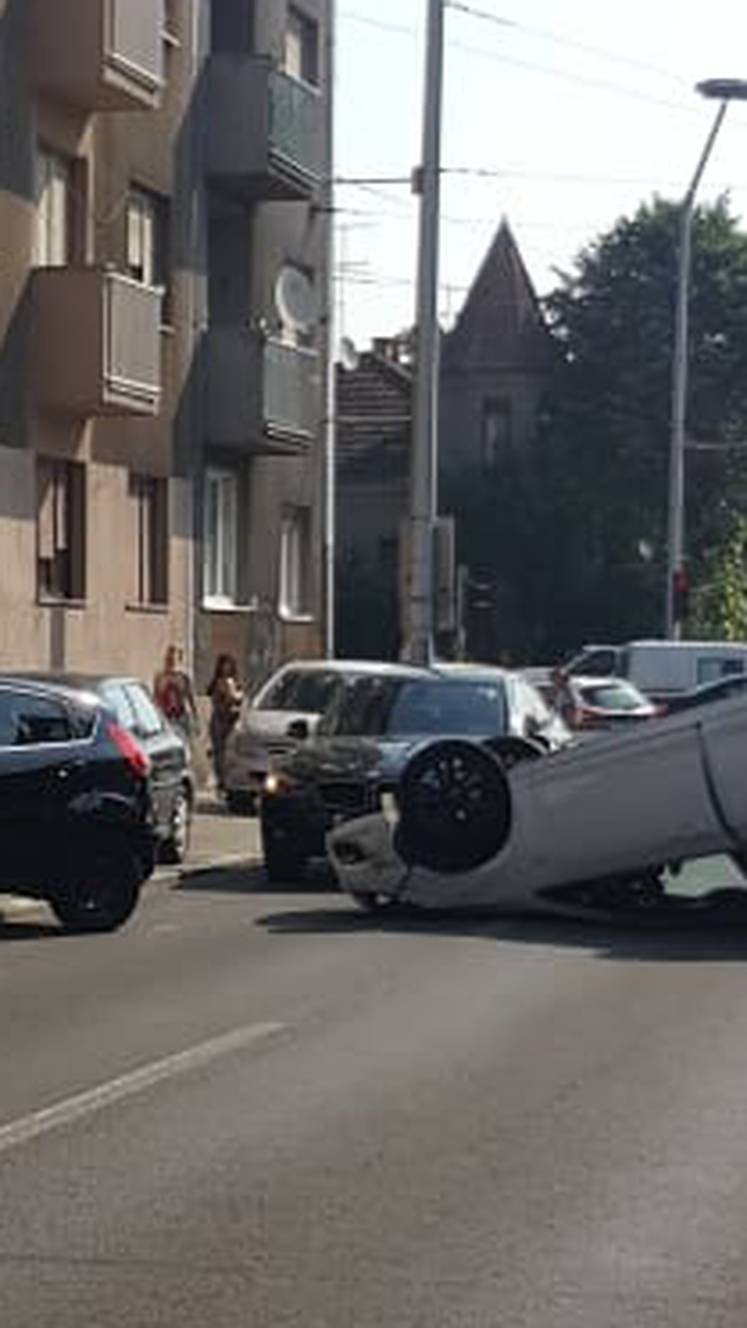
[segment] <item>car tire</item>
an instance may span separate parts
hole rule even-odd
[[[225,803],[229,812],[234,815],[255,816],[257,809],[257,799],[255,794],[248,792],[236,790],[226,790],[225,795]]]
[[[307,866],[307,859],[285,843],[263,834],[263,851],[265,871],[269,882],[274,885],[290,885],[303,883]]]
[[[170,820],[169,834],[162,844],[159,856],[162,862],[171,865],[179,865],[183,863],[188,853],[191,836],[192,800],[188,789],[183,785],[176,796]]]
[[[86,869],[76,873],[76,878],[59,886],[49,900],[50,907],[58,920],[67,931],[78,933],[101,933],[114,931],[124,925],[136,908],[139,898],[142,870],[138,858],[126,847],[119,845],[102,846],[93,856]]]
[[[448,739],[429,743],[411,758],[403,774],[400,789],[400,820],[397,832],[397,851],[406,863],[444,874],[452,874],[474,870],[497,856],[509,838],[512,818],[511,793],[507,776],[499,760],[481,744]]]

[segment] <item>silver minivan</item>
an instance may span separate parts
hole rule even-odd
[[[297,742],[314,733],[321,716],[334,698],[337,690],[349,680],[370,673],[379,674],[390,666],[372,661],[318,660],[291,661],[273,674],[254,696],[244,701],[238,721],[228,740],[225,757],[225,794],[228,807],[235,812],[252,812],[271,765],[288,754]]]

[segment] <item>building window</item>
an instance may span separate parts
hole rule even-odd
[[[287,510],[282,520],[280,550],[280,585],[279,606],[281,614],[287,617],[303,617],[309,614],[309,579],[311,535],[310,508],[296,507]]]
[[[486,471],[493,471],[499,466],[501,456],[512,444],[512,404],[509,398],[487,398],[483,404],[482,431],[482,450],[483,466]]]
[[[238,478],[235,472],[213,469],[209,469],[205,476],[204,505],[204,553],[203,593],[205,602],[217,604],[235,604],[237,591],[237,536]]]
[[[170,308],[169,213],[168,200],[162,196],[134,187],[130,192],[126,212],[126,271],[133,279],[147,286],[160,288],[164,290],[163,319],[168,322]]]
[[[164,605],[168,603],[168,567],[169,545],[168,500],[168,479],[132,474],[129,483],[129,495],[133,510],[135,561],[135,602],[139,605]]]
[[[34,265],[40,267],[58,267],[67,265],[71,261],[73,244],[72,203],[73,191],[72,187],[73,167],[70,160],[54,152],[40,147],[37,154],[36,169],[37,174],[36,195],[36,225],[34,255]]]
[[[78,463],[48,458],[39,458],[37,464],[37,570],[39,597],[63,600],[82,600],[85,595],[85,467]]]
[[[319,25],[315,20],[294,5],[289,5],[285,39],[285,72],[294,78],[315,86],[319,85]]]

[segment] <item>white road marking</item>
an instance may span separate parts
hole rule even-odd
[[[79,1094],[0,1126],[0,1155],[54,1130],[81,1120],[117,1103],[137,1095],[156,1085],[188,1072],[202,1068],[221,1057],[246,1048],[285,1030],[287,1025],[280,1023],[259,1023],[239,1028],[167,1057],[143,1066]]]

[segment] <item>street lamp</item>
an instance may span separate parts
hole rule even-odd
[[[696,194],[726,114],[729,102],[733,100],[747,100],[747,80],[731,79],[711,79],[698,84],[696,89],[701,95],[721,102],[689,188],[683,199],[680,211],[675,334],[672,374],[671,434],[667,557],[666,616],[666,637],[679,640],[681,632],[678,589],[686,577],[684,561],[684,462],[687,404],[689,286],[691,262],[693,217]]]

